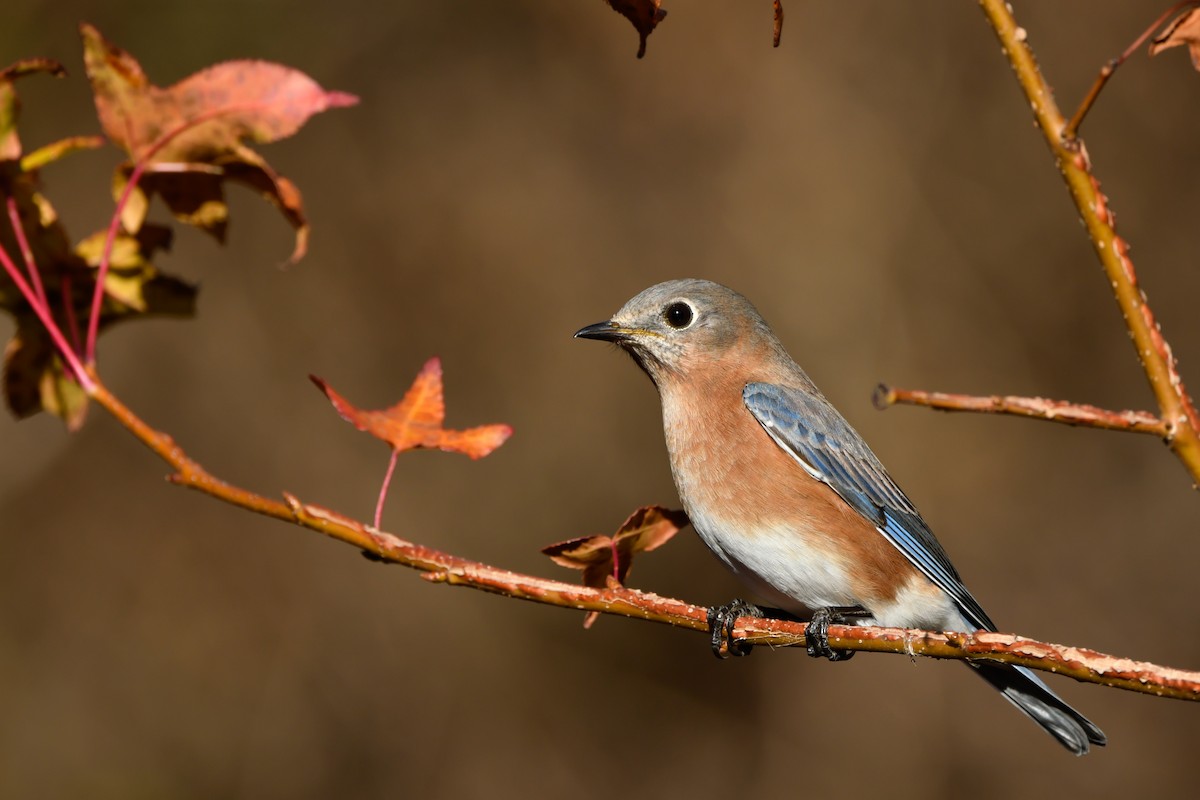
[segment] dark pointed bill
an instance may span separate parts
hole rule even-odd
[[[574,338],[592,339],[615,342],[619,342],[628,338],[628,332],[610,321],[605,321],[586,326],[575,332]]]

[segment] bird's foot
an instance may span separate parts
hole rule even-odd
[[[739,598],[725,605],[708,608],[708,620],[711,637],[711,647],[715,656],[721,659],[731,656],[738,657],[749,655],[753,646],[743,640],[735,639],[733,633],[737,619],[741,617],[750,617],[761,618],[765,616],[762,609]]]
[[[851,618],[860,618],[869,616],[868,612],[857,606],[851,607],[824,607],[816,609],[806,629],[805,634],[808,656],[816,658],[824,657],[831,661],[845,661],[853,657],[855,650],[837,650],[830,648],[828,640],[828,625],[833,624],[844,624]]]

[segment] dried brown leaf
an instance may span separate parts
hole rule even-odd
[[[667,12],[659,7],[662,0],[605,0],[610,7],[625,17],[633,24],[639,35],[639,47],[637,53],[637,59],[643,58],[646,50],[646,41],[648,36],[665,17]]]
[[[689,522],[687,516],[682,510],[670,510],[658,505],[639,508],[631,514],[612,536],[601,534],[575,538],[547,546],[541,551],[562,567],[583,570],[583,585],[595,588],[624,584],[636,553],[652,551],[668,541]],[[589,628],[598,615],[594,611],[585,616],[584,626]]]
[[[1151,43],[1149,47],[1149,54],[1153,56],[1164,50],[1174,47],[1187,45],[1194,68],[1200,72],[1200,10],[1195,8],[1185,12],[1174,19]]]

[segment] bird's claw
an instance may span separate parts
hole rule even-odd
[[[708,620],[711,637],[711,647],[715,656],[721,659],[731,656],[738,657],[749,655],[752,650],[753,645],[732,636],[737,619],[741,617],[752,617],[761,618],[765,615],[760,608],[741,599],[737,599],[725,605],[708,608]]]
[[[845,624],[847,616],[862,616],[866,613],[859,610],[824,607],[815,611],[805,630],[805,636],[808,656],[816,658],[824,657],[831,661],[846,661],[854,656],[855,650],[837,650],[830,647],[828,640],[828,625],[833,624]]]

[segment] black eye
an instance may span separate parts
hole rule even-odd
[[[690,305],[682,301],[675,301],[667,306],[664,311],[664,319],[669,326],[676,329],[682,329],[687,327],[693,322],[693,311]]]

